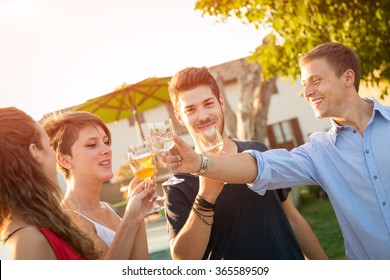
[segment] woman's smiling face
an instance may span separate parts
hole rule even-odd
[[[91,126],[93,125],[85,127],[79,131],[79,136],[71,148],[71,158],[69,161],[72,167],[71,174],[74,177],[81,176],[90,177],[104,182],[112,178],[113,174],[112,169],[112,152],[110,147],[109,138],[101,126]]]

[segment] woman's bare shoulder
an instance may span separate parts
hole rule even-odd
[[[44,260],[57,259],[48,241],[45,236],[41,233],[37,227],[33,226],[27,226],[17,232],[8,240],[3,249],[5,252],[7,259],[36,260]]]

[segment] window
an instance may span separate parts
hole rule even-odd
[[[269,143],[270,148],[285,148],[289,150],[300,145],[304,143],[303,140],[302,134],[297,117],[292,119],[280,122],[267,126],[267,130]]]

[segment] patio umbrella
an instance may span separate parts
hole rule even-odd
[[[87,111],[96,114],[106,123],[116,121],[133,116],[135,125],[141,139],[144,140],[144,135],[138,118],[138,114],[166,102],[170,101],[168,90],[168,83],[172,77],[164,77],[160,78],[156,77],[151,77],[134,84],[126,85],[112,92],[89,100],[75,107],[75,110],[80,111]]]

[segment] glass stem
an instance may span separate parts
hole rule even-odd
[[[170,163],[170,162],[167,158],[167,166],[169,173],[170,176],[174,175],[173,174],[172,169]],[[168,153],[169,157],[171,154],[169,149]]]

